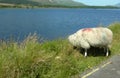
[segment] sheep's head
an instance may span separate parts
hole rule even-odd
[[[74,45],[75,40],[76,42],[76,38],[75,34],[73,34],[69,36],[68,39],[71,44]]]
[[[81,46],[79,44],[79,40],[76,33],[71,35],[68,37],[69,42],[72,44],[72,45],[78,47],[76,46]]]

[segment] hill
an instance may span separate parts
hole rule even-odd
[[[114,6],[116,6],[120,7],[120,3],[119,3]]]
[[[39,6],[44,6],[48,5],[51,6],[57,6],[55,5],[60,6],[86,6],[82,3],[73,1],[74,0],[0,0],[0,3],[15,4],[21,4],[26,5]]]

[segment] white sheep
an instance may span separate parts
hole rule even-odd
[[[85,55],[84,53],[85,58],[87,55],[87,51],[91,46],[94,47],[103,47],[107,49],[106,56],[110,55],[109,54],[109,47],[112,41],[113,34],[111,30],[107,28],[103,27],[99,27],[95,28],[86,28],[78,30],[77,32],[73,34],[68,37],[69,42],[74,46],[84,48],[85,50]]]

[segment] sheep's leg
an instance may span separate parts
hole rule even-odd
[[[84,57],[88,56],[87,55],[87,49],[85,49],[85,52]]]
[[[104,47],[104,52],[106,52],[106,47]]]
[[[109,49],[107,48],[106,56],[109,56]]]

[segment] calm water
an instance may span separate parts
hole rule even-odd
[[[79,29],[82,28],[91,27],[95,27],[102,24],[102,25],[106,26],[116,21],[120,21],[120,9],[64,9],[51,8],[47,9],[0,9],[0,39],[6,39],[11,37],[12,36],[17,39],[17,38],[22,39],[30,33],[37,33],[37,35],[49,40],[59,38],[64,38],[71,34],[75,32]]]

